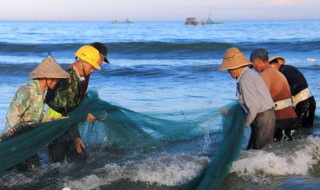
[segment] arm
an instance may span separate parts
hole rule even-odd
[[[30,106],[30,102],[31,92],[24,88],[20,88],[17,92],[7,112],[6,118],[9,131],[10,129],[14,129],[17,125],[21,123],[21,118],[25,112],[29,107]]]
[[[61,79],[57,84],[53,90],[48,89],[46,96],[45,101],[48,105],[51,108],[55,111],[63,115],[67,115],[66,114],[68,103],[68,95],[69,97],[68,88],[69,84],[67,79]]]
[[[244,104],[247,110],[247,118],[246,125],[248,125],[252,123],[252,122],[255,118],[258,112],[259,106],[258,102],[259,100],[257,96],[257,90],[255,85],[256,85],[255,81],[253,81],[254,79],[247,78],[243,78],[243,79],[240,84],[241,85],[242,93]]]
[[[71,70],[70,73],[70,77],[67,79],[63,79],[59,80],[59,81],[53,90],[48,90],[46,97],[46,102],[51,108],[65,116],[75,108],[83,98],[83,85],[79,78],[72,73],[75,72]]]

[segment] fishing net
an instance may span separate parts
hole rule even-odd
[[[18,172],[13,170],[5,171],[0,172],[0,189],[3,190],[7,189],[14,190],[22,190],[20,189],[27,190],[44,190],[61,189],[65,186],[63,186],[63,182],[58,178],[59,172],[58,167],[50,166],[48,165],[41,170],[42,171],[32,172]]]
[[[68,131],[77,127],[86,146],[87,152],[94,151],[96,147],[101,151],[101,147],[124,154],[135,152],[141,153],[161,148],[170,142],[195,138],[205,136],[209,134],[214,134],[217,141],[219,141],[219,147],[215,150],[209,165],[196,178],[182,185],[179,189],[216,189],[227,174],[232,163],[239,155],[242,143],[245,115],[241,107],[238,103],[233,103],[222,108],[228,111],[223,114],[220,113],[220,108],[201,110],[195,110],[187,112],[165,113],[151,113],[145,114],[136,112],[117,106],[108,103],[100,99],[96,91],[89,91],[83,101],[70,113],[68,118],[31,126],[25,126],[13,136],[2,135],[0,146],[0,184],[11,189],[17,188],[46,189],[44,188],[61,189],[63,181],[59,181],[57,170],[54,164],[43,163],[37,172],[26,172],[20,175],[11,173],[16,172],[13,168],[28,158],[46,149],[46,146],[63,135]],[[92,113],[98,120],[90,124],[85,123],[88,113]],[[31,179],[31,181],[19,179],[19,177]],[[25,181],[23,184],[16,183],[18,182]]]
[[[243,110],[239,104],[234,103],[227,106],[222,109],[228,110],[227,113],[223,114],[223,118],[222,139],[219,146],[211,160],[211,162],[208,166],[199,176],[187,183],[183,185],[178,189],[182,190],[195,190],[193,189],[202,190],[213,190],[217,189],[225,177],[228,173],[232,163],[234,161],[238,158],[242,145],[246,116]]]

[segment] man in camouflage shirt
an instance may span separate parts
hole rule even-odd
[[[7,121],[6,126],[9,133],[14,133],[15,128],[20,125],[23,125],[39,123],[43,120],[44,100],[44,94],[47,89],[53,89],[60,78],[68,78],[69,74],[63,70],[55,60],[50,55],[44,59],[37,68],[32,71],[29,76],[34,79],[19,87],[15,95],[7,112],[6,119]]]
[[[51,55],[49,55],[28,75],[34,79],[19,87],[15,95],[7,112],[6,117],[6,133],[12,135],[21,127],[32,124],[40,123],[43,121],[44,99],[44,95],[46,90],[54,88],[58,80],[64,78],[68,78],[69,74],[62,69],[59,64],[55,61]]]
[[[44,94],[42,93],[40,84],[38,80],[31,80],[22,86],[18,89],[14,98],[7,113],[7,118],[6,116],[7,121],[6,125],[10,133],[14,133],[15,128],[20,125],[26,125],[30,124],[39,123],[42,121],[44,105]]]
[[[94,69],[100,69],[101,60],[102,60],[99,52],[96,48],[87,45],[80,47],[76,53],[76,61],[67,71],[71,76],[67,79],[61,80],[56,86],[53,90],[49,90],[46,96],[45,102],[47,103],[50,108],[48,111],[52,113],[57,112],[63,116],[67,116],[68,113],[75,109],[85,96],[85,81],[88,76],[92,73]],[[84,145],[81,140],[79,132],[77,128],[75,128],[68,132],[48,146],[49,150],[49,156],[52,162],[60,162],[66,159],[69,161],[78,159],[83,157]],[[90,118],[94,117],[89,113],[87,120],[89,122]],[[54,111],[51,111],[52,108]]]

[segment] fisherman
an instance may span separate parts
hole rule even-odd
[[[252,51],[250,58],[254,68],[259,72],[265,83],[270,93],[275,104],[276,125],[275,132],[275,141],[288,140],[292,140],[295,129],[298,122],[297,116],[294,110],[291,98],[291,94],[290,87],[284,75],[280,73],[280,72],[269,65],[269,59],[267,50],[260,48]]]
[[[98,50],[100,54],[100,60],[98,64],[100,67],[104,61],[105,62],[109,64],[110,64],[110,63],[107,57],[107,51],[108,53],[107,47],[103,44],[99,42],[93,42],[95,43],[91,43],[90,46],[91,46]],[[85,76],[84,85],[84,91],[86,94],[87,88],[88,90],[89,81],[91,74],[89,74]],[[76,62],[72,63],[68,69],[72,67],[73,67],[73,66]]]
[[[301,127],[313,127],[316,106],[316,102],[313,95],[308,87],[307,81],[304,76],[296,67],[289,65],[285,64],[285,59],[280,56],[275,56],[271,58],[270,57],[269,62],[270,66],[280,71],[286,78],[289,84],[293,102],[293,106],[298,117]]]
[[[67,116],[68,113],[75,109],[85,96],[90,74],[96,69],[99,69],[103,61],[109,62],[106,56],[106,49],[104,45],[100,43],[96,44],[101,52],[105,48],[105,52],[100,53],[95,47],[88,45],[82,46],[75,52],[76,60],[66,71],[70,74],[70,78],[59,81],[54,89],[48,91],[45,101],[49,105],[48,114],[55,117]],[[70,161],[85,159],[85,147],[81,139],[78,128],[75,128],[68,132],[48,146],[49,152],[49,156],[52,162],[61,162],[65,160]],[[93,122],[96,118],[89,112],[86,122]]]
[[[44,109],[44,102],[45,92],[50,89],[53,89],[57,83],[59,79],[64,79],[69,77],[69,73],[68,73],[62,68],[60,66],[52,56],[48,55],[33,71],[31,71],[29,75],[34,80],[31,80],[25,84],[19,87],[11,103],[6,115],[6,131],[11,135],[13,135],[22,127],[47,121],[51,121],[51,118],[45,117],[43,113]],[[34,169],[34,166],[39,164],[39,158],[37,154],[28,159],[25,162],[18,165],[19,168],[26,169],[30,167]]]
[[[232,47],[227,50],[224,56],[223,60],[221,64],[220,70],[228,70],[228,71],[233,79],[234,77],[237,81],[237,95],[241,105],[247,115],[246,124],[245,126],[251,125],[251,134],[249,142],[247,149],[260,149],[264,147],[264,146],[273,142],[275,125],[275,114],[273,109],[274,105],[272,98],[262,78],[250,69],[251,63],[242,53],[238,48]]]

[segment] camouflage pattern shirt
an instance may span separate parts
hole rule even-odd
[[[67,71],[70,75],[70,77],[66,79],[62,79],[58,82],[53,90],[48,90],[46,96],[45,101],[48,105],[51,108],[57,112],[65,116],[70,112],[76,108],[76,107],[81,101],[85,95],[84,86],[84,82],[82,82],[86,79],[81,79],[76,70],[72,67],[72,68],[67,69]],[[80,132],[79,134],[78,128],[75,128],[70,131],[61,137],[58,141],[73,141],[76,137],[80,137]]]
[[[70,75],[70,77],[66,79],[61,79],[57,84],[53,90],[48,90],[47,93],[45,100],[49,107],[60,113],[64,116],[65,116],[74,109],[76,108],[76,107],[84,97],[84,83],[80,78],[76,70],[75,71],[73,67],[68,69],[67,70],[67,71]]]
[[[38,80],[32,80],[19,87],[15,95],[7,112],[6,117],[6,126],[8,130],[12,129],[20,125],[32,124],[41,122],[43,117],[44,103],[44,95],[41,90],[40,84]]]

